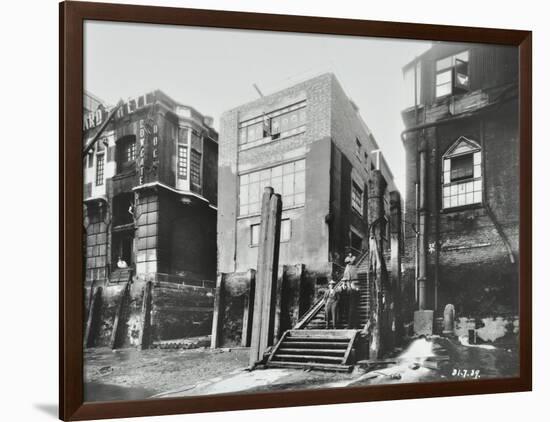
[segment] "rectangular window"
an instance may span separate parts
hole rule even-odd
[[[404,76],[404,91],[406,94],[406,101],[405,103],[406,107],[410,107],[415,106],[421,103],[421,62],[419,59],[415,64],[411,66],[405,71]]]
[[[463,52],[441,59],[436,62],[436,98],[446,96],[454,93],[456,89],[461,90],[469,90],[469,73],[468,69],[469,57],[469,51],[463,51]]]
[[[96,161],[96,186],[98,186],[103,185],[104,181],[104,154],[99,154],[101,155],[97,155]]]
[[[136,158],[136,143],[135,141],[131,141],[126,144],[125,153],[124,157],[126,162],[130,162],[135,160]]]
[[[354,182],[352,182],[351,203],[353,209],[361,215],[363,215],[363,190]]]
[[[291,239],[291,219],[281,219],[280,238],[280,242],[285,242]],[[254,224],[250,226],[250,246],[257,246],[259,243],[260,228],[260,224]]]
[[[239,203],[239,216],[259,214],[260,212],[262,195],[265,187],[271,186],[275,192],[282,195],[283,208],[303,205],[305,202],[305,159],[274,167],[246,174],[240,176]]]
[[[89,152],[87,158],[88,156],[88,168],[92,168],[93,166],[94,158],[94,156],[93,152]]]
[[[450,208],[479,203],[482,201],[481,153],[481,150],[474,153],[445,158],[443,162],[444,169],[443,176],[443,208]]]
[[[450,160],[450,178],[451,182],[457,181],[473,177],[473,154],[468,154],[461,156],[455,157]]]
[[[191,150],[190,174],[191,181],[194,185],[201,186],[201,160],[202,154],[194,149]]]
[[[307,115],[304,101],[263,115],[246,121],[239,124],[239,145],[246,144],[269,136],[273,139],[276,139],[286,132],[291,131],[305,124],[307,119]]]
[[[183,145],[178,145],[178,169],[177,171],[179,180],[180,179],[187,180],[188,164],[188,151],[187,146]]]

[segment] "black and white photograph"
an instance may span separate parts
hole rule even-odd
[[[96,402],[400,384],[515,378],[519,376],[520,205],[519,48],[505,45],[101,21],[88,20],[84,23],[82,136],[83,198],[84,402]]]

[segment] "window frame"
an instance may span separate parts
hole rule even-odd
[[[351,194],[350,198],[351,202],[351,206],[352,210],[356,212],[361,216],[363,216],[364,200],[364,189],[362,189],[360,185],[353,180],[352,179],[351,188]],[[357,201],[355,200],[356,194],[355,190],[358,190],[360,193],[359,197],[360,203],[356,203]]]
[[[483,151],[480,145],[476,142],[461,135],[457,140],[447,151],[441,158],[441,210],[447,211],[465,207],[475,207],[483,205],[484,201],[484,186]],[[472,155],[472,177],[463,177],[452,180],[452,160],[456,158],[460,158]],[[466,142],[470,149],[466,151],[455,153],[456,148],[463,142]],[[465,197],[465,203],[459,203],[461,195]],[[470,203],[466,200],[471,193],[472,199]],[[475,200],[477,192],[479,193],[477,201]],[[456,202],[453,204],[453,197],[456,197]],[[448,166],[445,164],[448,160]]]
[[[96,153],[95,184],[97,186],[103,186],[105,181],[105,153],[101,152],[103,153],[97,154]]]
[[[262,193],[260,185],[264,182],[264,186],[272,186],[276,193],[282,194],[283,205],[283,209],[295,208],[304,206],[306,201],[305,195],[306,191],[306,173],[305,158],[294,160],[240,174],[238,177],[238,189],[239,189],[237,202],[238,210],[238,218],[257,215],[261,214],[261,203]],[[292,189],[287,189],[290,181],[292,184]],[[289,165],[292,165],[292,171],[288,173]],[[288,198],[292,196],[292,203],[289,204]],[[253,197],[258,200],[254,201],[249,201]],[[244,196],[248,197],[246,201],[242,200]],[[251,205],[253,207],[251,212],[250,210]]]
[[[238,123],[237,134],[237,142],[239,147],[267,138],[271,138],[271,140],[278,140],[285,134],[307,124],[307,100],[298,102],[261,115]],[[287,118],[286,123],[282,122],[285,117]],[[291,121],[295,116],[295,122]],[[254,133],[251,138],[250,132]]]
[[[189,178],[192,185],[199,187],[202,185],[202,153],[195,148],[191,148],[189,166]],[[198,163],[197,163],[195,159],[194,158],[198,157]],[[199,166],[196,169],[196,163]]]
[[[463,63],[468,63],[468,79],[470,75],[469,65],[471,49],[467,49],[435,60],[434,65],[434,96],[436,100],[448,97],[454,95],[456,87],[455,86],[456,69],[458,65],[457,60]],[[438,76],[446,73],[450,73],[450,78],[448,82],[438,84]],[[450,92],[441,95],[437,95],[438,87],[450,85]],[[438,68],[438,63],[448,59],[450,60],[450,64],[439,69]],[[463,60],[464,54],[467,54],[467,60]]]
[[[124,145],[124,163],[128,163],[132,162],[136,160],[136,144],[137,144],[136,140],[128,140]]]
[[[177,146],[177,178],[180,180],[188,180],[189,168],[189,155],[188,146],[184,144],[179,143]],[[185,151],[182,155],[181,151]]]

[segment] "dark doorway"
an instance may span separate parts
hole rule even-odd
[[[350,245],[352,249],[352,251],[356,253],[360,253],[362,250],[362,237],[359,236],[352,231],[350,233]]]
[[[119,257],[124,261],[125,261],[128,267],[132,266],[134,262],[134,229],[127,230],[115,231],[112,234],[112,256],[113,270],[117,270],[117,264]]]

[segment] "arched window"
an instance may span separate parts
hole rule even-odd
[[[482,174],[481,157],[482,151],[480,146],[476,142],[465,137],[461,136],[449,149],[443,156],[442,195],[443,208],[445,209],[480,203],[482,202]]]

